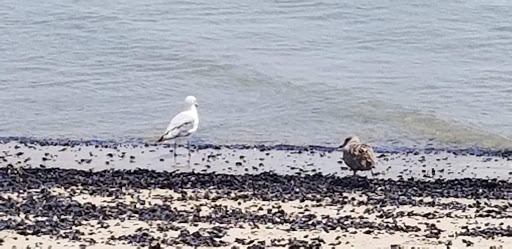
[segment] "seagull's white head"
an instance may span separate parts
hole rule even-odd
[[[348,145],[356,143],[360,143],[360,139],[356,136],[349,136],[351,137],[347,137],[342,145],[337,148],[344,149],[348,146]]]
[[[196,98],[193,96],[187,96],[185,99],[185,104],[187,108],[189,108],[194,107],[192,106],[198,107],[198,104]]]

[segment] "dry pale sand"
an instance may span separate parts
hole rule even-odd
[[[284,209],[290,218],[304,213],[328,216],[334,218],[342,216],[363,217],[368,220],[380,222],[395,222],[399,224],[416,225],[423,228],[428,224],[435,224],[439,229],[444,230],[439,238],[425,238],[425,231],[406,233],[397,232],[392,234],[376,230],[365,234],[366,229],[351,229],[347,232],[336,230],[327,233],[321,229],[288,232],[288,225],[261,225],[257,228],[247,223],[238,223],[224,226],[229,232],[222,240],[227,242],[231,245],[222,248],[231,248],[235,243],[235,238],[243,238],[248,240],[263,241],[268,245],[271,239],[283,239],[295,238],[308,239],[319,237],[325,241],[324,247],[349,248],[388,248],[396,243],[404,248],[447,248],[444,242],[452,241],[452,248],[466,248],[465,239],[474,243],[471,248],[489,248],[493,246],[502,246],[511,245],[512,237],[503,237],[491,239],[475,238],[464,236],[457,236],[454,231],[458,231],[464,226],[484,226],[489,223],[492,227],[499,223],[503,223],[502,227],[512,225],[512,219],[505,219],[479,218],[475,217],[476,208],[469,208],[465,211],[456,211],[435,207],[415,207],[411,206],[389,207],[384,208],[392,213],[413,211],[418,216],[394,219],[379,218],[374,214],[363,213],[369,206],[346,205],[342,207],[332,206],[328,201],[321,203],[290,201],[292,202],[262,201],[257,200],[241,202],[226,199],[222,199],[212,202],[199,198],[205,194],[200,191],[188,191],[190,195],[197,195],[199,200],[176,201],[181,194],[165,189],[129,191],[125,197],[120,199],[82,194],[70,196],[62,188],[55,188],[50,191],[56,195],[70,198],[80,203],[92,203],[99,206],[106,205],[114,205],[118,202],[135,203],[137,197],[146,200],[145,204],[138,207],[150,206],[154,204],[162,204],[166,202],[165,197],[174,197],[170,204],[178,210],[193,211],[198,204],[202,207],[200,215],[207,215],[214,204],[253,213],[266,213],[268,209],[277,210]],[[40,246],[44,248],[78,248],[82,245],[92,248],[136,248],[136,245],[130,245],[125,242],[108,240],[112,236],[118,236],[130,234],[142,231],[146,231],[155,237],[166,238],[178,237],[179,231],[157,232],[157,225],[161,223],[157,221],[146,222],[133,219],[121,222],[117,220],[107,221],[111,226],[107,229],[98,229],[97,222],[92,221],[87,224],[75,227],[86,234],[83,239],[91,238],[100,243],[92,245],[84,242],[76,242],[60,239],[55,239],[49,236],[21,236],[12,231],[5,230],[0,232],[0,236],[4,241],[3,248],[22,248]],[[188,222],[174,224],[180,227],[187,228],[192,232],[202,228],[219,225],[214,223]],[[474,200],[458,198],[437,199],[438,204],[456,202],[463,204],[472,204]],[[353,199],[354,203],[365,198],[365,194],[355,192],[347,195],[347,199]],[[449,217],[429,219],[421,216],[426,213],[437,213],[438,217],[450,213],[453,218]],[[509,202],[502,200],[487,201],[492,205],[498,204],[503,205]],[[8,194],[12,198],[23,199],[24,194],[18,195]],[[417,198],[427,202],[432,201],[428,198]],[[186,246],[180,246],[184,248],[191,248]]]

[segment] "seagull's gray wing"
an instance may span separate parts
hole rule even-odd
[[[162,141],[187,136],[191,133],[187,132],[192,129],[194,126],[194,116],[189,112],[181,112],[172,119],[164,134],[159,140],[159,142]]]

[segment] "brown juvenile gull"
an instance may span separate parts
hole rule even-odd
[[[176,139],[186,139],[196,132],[198,128],[199,120],[197,109],[198,106],[196,98],[193,96],[187,96],[185,99],[185,106],[183,111],[172,118],[169,125],[164,133],[157,142],[161,142],[167,140],[174,140],[174,161],[176,161],[176,152],[177,148]],[[190,144],[187,139],[187,145],[189,160],[191,155],[190,148]]]
[[[345,164],[353,170],[355,176],[357,171],[365,171],[370,170],[373,176],[373,170],[372,170],[375,166],[377,161],[372,148],[370,145],[360,142],[360,139],[356,136],[352,136],[345,139],[344,143],[339,147],[343,152],[343,160]]]

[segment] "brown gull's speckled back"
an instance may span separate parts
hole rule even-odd
[[[354,171],[354,175],[358,171],[363,171],[372,170],[375,166],[377,161],[372,147],[370,145],[359,142],[359,139],[354,136],[346,139],[344,144],[341,146],[344,150],[343,155],[343,159],[346,165]]]

